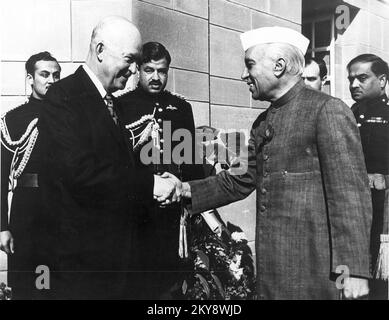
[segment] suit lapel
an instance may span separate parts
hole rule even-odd
[[[129,144],[126,143],[125,137],[122,131],[122,126],[120,122],[120,113],[119,116],[119,128],[113,121],[105,103],[99,92],[85,71],[81,66],[75,73],[79,76],[84,87],[80,95],[79,104],[83,107],[90,122],[93,125],[99,126],[98,130],[108,131],[109,134],[129,156],[132,162],[134,163],[133,155],[129,148]],[[113,103],[117,103],[116,99]]]

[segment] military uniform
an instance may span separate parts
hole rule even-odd
[[[150,95],[139,88],[119,98],[121,107],[122,121],[126,124],[134,150],[138,153],[138,165],[143,166],[141,159],[141,150],[154,136],[154,143],[159,154],[150,166],[156,175],[168,171],[184,181],[203,178],[203,165],[196,165],[189,163],[177,164],[173,156],[175,147],[179,145],[181,141],[172,141],[172,134],[178,129],[186,129],[190,132],[192,139],[192,163],[194,162],[195,129],[191,105],[182,97],[165,90],[157,95]],[[159,208],[158,203],[146,204],[139,228],[140,233],[139,246],[141,253],[140,261],[141,261],[140,269],[145,271],[145,282],[148,287],[145,291],[145,298],[160,298],[174,284],[179,282],[181,272],[188,266],[184,264],[185,259],[181,259],[178,254],[179,250],[180,218],[182,211],[181,205],[173,205],[167,208]]]
[[[362,145],[372,194],[373,216],[371,238],[371,245],[372,267],[374,271],[380,245],[380,235],[387,232],[387,227],[384,223],[384,209],[385,189],[389,187],[388,183],[389,167],[389,99],[385,94],[379,97],[371,100],[355,103],[352,107],[360,132]],[[371,296],[378,298],[387,295],[387,291],[380,283],[377,287],[374,283],[371,287]]]
[[[9,286],[13,288],[13,299],[32,299],[38,292],[35,288],[35,270],[38,265],[46,264],[43,255],[43,244],[40,237],[40,227],[46,228],[42,224],[42,219],[38,224],[38,216],[43,213],[38,174],[39,166],[41,162],[38,135],[37,123],[43,102],[30,96],[28,103],[10,111],[1,118],[1,140],[2,144],[1,159],[1,231],[9,230],[13,235],[15,243],[15,253],[8,256],[8,278]],[[10,189],[12,192],[12,200],[8,198]]]

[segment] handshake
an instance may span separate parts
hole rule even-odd
[[[181,182],[177,177],[170,173],[166,172],[161,175],[154,175],[154,191],[153,189],[154,199],[160,203],[161,206],[165,206],[173,203],[177,203],[181,201],[181,198],[191,198],[191,194],[190,185],[186,182]]]

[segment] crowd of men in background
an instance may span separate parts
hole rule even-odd
[[[184,128],[195,134],[192,107],[186,100],[165,90],[171,58],[167,49],[160,43],[152,42],[141,45],[141,37],[136,27],[124,18],[108,16],[93,29],[87,62],[72,75],[60,80],[61,66],[49,52],[42,52],[31,56],[26,63],[27,78],[33,91],[27,103],[6,113],[1,119],[1,221],[0,248],[8,254],[8,280],[16,299],[179,299],[185,264],[185,251],[178,240],[184,218],[181,196],[188,198],[194,214],[241,199],[257,189],[257,247],[258,299],[336,299],[338,293],[327,271],[331,259],[351,267],[351,280],[343,295],[347,298],[362,298],[368,294],[367,283],[376,267],[381,233],[387,233],[384,206],[389,186],[389,101],[385,93],[389,72],[387,63],[374,54],[363,54],[351,60],[347,67],[351,95],[356,102],[350,110],[339,100],[320,92],[327,79],[327,68],[323,60],[312,57],[300,62],[306,50],[299,35],[291,31],[288,41],[275,29],[262,28],[242,39],[246,65],[242,79],[248,83],[253,99],[271,101],[271,106],[254,121],[249,147],[249,169],[246,174],[234,176],[224,172],[216,177],[180,184],[205,177],[202,168],[195,164],[163,163],[163,140],[155,139],[161,154],[161,163],[144,166],[140,156],[144,133],[154,137],[162,132],[163,121],[170,121],[173,129]],[[39,265],[47,265],[52,271],[51,290],[38,290],[35,269]],[[387,288],[383,281],[370,280],[370,298],[387,300]],[[139,84],[135,90],[116,98],[111,94],[124,88],[127,80],[139,70]],[[326,256],[327,251],[305,256],[307,239],[315,239],[314,249],[326,251],[333,241],[332,258]],[[269,39],[264,32],[274,32],[274,43],[261,42],[261,37]],[[333,229],[332,240],[328,241],[326,214]],[[281,218],[270,223],[269,210],[274,210]],[[313,272],[310,280],[292,275]],[[285,209],[280,203],[286,199],[294,204]],[[289,126],[287,119],[302,123]],[[287,154],[295,156],[286,164]],[[297,136],[296,127],[305,129]],[[321,218],[303,216],[317,214]],[[332,264],[331,274],[337,274]]]

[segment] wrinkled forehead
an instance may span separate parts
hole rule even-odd
[[[349,73],[354,75],[365,74],[371,74],[373,73],[371,69],[372,65],[372,63],[370,62],[356,62],[351,65],[349,69]]]
[[[151,67],[154,69],[164,69],[169,68],[168,63],[166,58],[164,58],[157,60],[153,60],[146,62],[145,61],[142,65],[143,68],[149,67]]]
[[[50,61],[40,60],[35,63],[35,72],[39,72],[43,71],[54,72],[60,71],[60,67],[58,63],[55,61]]]
[[[264,59],[267,55],[267,49],[269,48],[269,44],[258,44],[258,45],[251,47],[245,51],[245,59],[255,60],[256,61]]]
[[[318,76],[320,75],[320,69],[317,63],[313,61],[310,64],[306,65],[303,72],[305,75]]]

